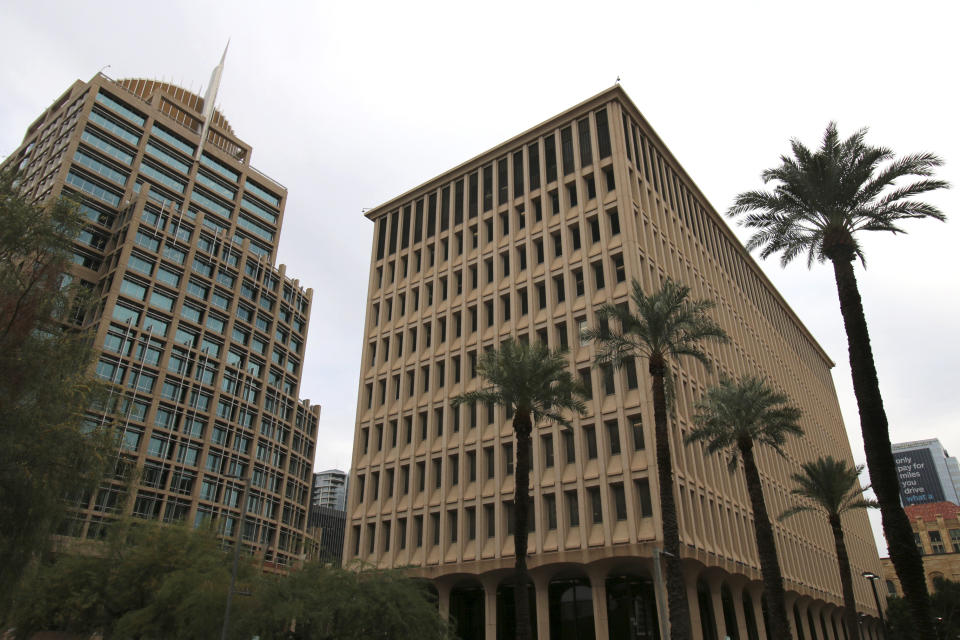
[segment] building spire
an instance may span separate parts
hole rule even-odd
[[[210,125],[214,115],[216,98],[224,66],[226,54],[229,47],[229,38],[219,62],[212,71],[210,81],[204,96],[203,112],[202,113],[203,123],[200,138],[200,142],[198,146],[196,159],[199,160],[202,149],[206,141]]]

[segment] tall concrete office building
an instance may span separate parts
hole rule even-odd
[[[274,264],[287,193],[284,186],[250,166],[251,147],[238,138],[223,115],[212,107],[223,64],[221,59],[204,98],[172,85],[145,79],[113,80],[99,73],[88,82],[77,81],[29,126],[22,144],[5,163],[20,168],[22,189],[40,203],[66,195],[78,200],[87,225],[75,242],[73,276],[93,293],[98,304],[82,323],[93,330],[99,354],[93,374],[113,385],[106,407],[91,408],[87,420],[92,424],[114,423],[121,434],[118,459],[139,469],[139,482],[128,494],[123,478],[107,479],[93,495],[81,497],[74,519],[64,524],[61,534],[87,539],[101,538],[107,521],[124,514],[170,522],[184,520],[197,524],[216,517],[225,538],[236,539],[243,511],[243,540],[269,564],[282,567],[301,558],[307,519],[319,407],[298,399],[312,293]],[[251,483],[246,505],[240,504],[246,479]]]
[[[906,506],[946,501],[960,506],[960,466],[957,459],[949,455],[937,438],[891,444],[897,466],[900,485],[901,501]]]
[[[682,442],[691,427],[692,405],[720,375],[763,374],[803,409],[806,438],[787,442],[785,461],[760,448],[759,463],[770,512],[777,514],[790,506],[791,471],[820,454],[852,459],[830,372],[833,364],[618,85],[367,212],[374,229],[344,556],[384,567],[407,567],[436,586],[442,613],[455,616],[461,638],[509,638],[513,625],[511,578],[514,556],[510,502],[514,494],[514,436],[503,409],[450,407],[451,396],[483,385],[476,373],[477,355],[511,337],[570,347],[570,367],[593,388],[587,411],[570,430],[543,423],[535,427],[531,494],[535,512],[528,550],[538,638],[655,638],[664,604],[654,581],[653,556],[662,539],[654,449],[650,380],[644,362],[619,370],[591,367],[595,347],[579,339],[602,303],[629,303],[631,278],[650,293],[668,276],[692,287],[694,296],[717,301],[716,318],[733,338],[728,346],[707,345],[715,371],[683,359],[676,368],[676,415],[671,428],[683,559],[696,638],[763,638],[760,573],[743,473],[730,474],[725,460]],[[792,619],[806,638],[839,638],[841,591],[832,535],[824,517],[804,515],[774,524]],[[854,576],[867,569],[879,574],[880,563],[865,512],[844,519]],[[854,581],[859,612],[878,615],[868,583]]]

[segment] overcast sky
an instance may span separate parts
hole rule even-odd
[[[0,1],[0,158],[16,149],[28,125],[76,79],[87,80],[104,67],[108,76],[159,78],[199,92],[231,39],[217,104],[239,137],[253,146],[252,164],[290,189],[279,253],[290,274],[315,291],[301,395],[323,405],[315,468],[349,468],[362,342],[361,335],[373,226],[360,213],[611,86],[619,75],[622,85],[717,210],[725,211],[737,192],[760,186],[759,172],[775,164],[794,136],[815,147],[828,121],[837,120],[843,136],[869,125],[868,142],[899,152],[934,151],[945,159],[941,176],[955,183],[960,159],[960,128],[957,124],[957,9],[953,2],[824,2],[782,3],[560,2],[274,2],[102,2]],[[958,388],[960,285],[957,189],[931,197],[953,220],[907,223],[909,235],[864,237],[869,270],[858,272],[893,441],[938,437],[952,454],[960,454]],[[832,270],[798,263],[783,270],[775,260],[760,264],[837,365],[833,372],[855,459],[865,461]]]

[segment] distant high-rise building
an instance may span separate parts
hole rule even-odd
[[[139,470],[139,481],[129,492],[122,478],[108,478],[93,495],[82,497],[72,518],[59,529],[63,535],[91,539],[103,537],[105,523],[121,515],[197,524],[216,518],[227,540],[238,535],[269,564],[285,566],[303,554],[319,407],[298,399],[312,293],[274,266],[287,189],[250,165],[251,147],[238,138],[222,114],[213,108],[222,60],[205,98],[170,84],[143,79],[113,80],[99,73],[88,82],[77,81],[28,127],[23,143],[4,164],[19,168],[21,188],[38,203],[65,196],[76,199],[87,225],[75,241],[73,275],[98,301],[81,325],[92,330],[99,355],[92,374],[113,385],[106,407],[91,408],[86,419],[92,424],[115,423],[120,436],[118,458]],[[243,505],[244,481],[250,482],[250,494]]]
[[[311,502],[315,506],[329,508],[343,511],[345,507],[347,483],[347,473],[337,469],[332,469],[315,473],[313,477],[313,485]]]
[[[692,288],[692,297],[716,300],[715,318],[733,337],[729,345],[705,344],[715,371],[731,376],[763,375],[803,410],[804,437],[787,440],[784,459],[762,446],[755,450],[781,559],[791,620],[806,637],[839,637],[841,592],[833,537],[825,518],[804,516],[780,522],[774,517],[793,503],[791,474],[804,462],[828,454],[854,463],[830,372],[834,365],[624,92],[618,85],[366,212],[374,226],[344,556],[382,567],[401,567],[434,583],[442,613],[456,619],[459,638],[513,637],[513,516],[515,447],[511,421],[502,408],[484,405],[451,407],[451,396],[484,387],[476,367],[480,354],[511,338],[570,348],[570,369],[592,390],[585,414],[569,430],[544,421],[533,433],[529,551],[532,615],[539,638],[666,638],[659,621],[666,607],[654,563],[663,540],[654,440],[651,383],[645,360],[618,368],[594,366],[595,347],[580,337],[584,328],[597,326],[597,312],[602,304],[631,305],[631,280],[651,294],[669,277]],[[764,638],[760,576],[750,505],[741,471],[731,475],[724,458],[684,444],[696,402],[718,376],[683,357],[672,370],[677,395],[670,425],[682,554],[695,638]],[[853,573],[881,570],[866,512],[843,516]],[[862,578],[854,583],[858,611],[867,614],[875,638],[879,624],[871,588]]]
[[[957,459],[949,456],[937,438],[893,444],[891,448],[895,458],[900,484],[901,501],[905,506],[946,501],[960,506],[960,466]]]

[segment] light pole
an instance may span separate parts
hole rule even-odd
[[[232,600],[234,593],[239,561],[240,548],[242,544],[243,531],[243,527],[246,511],[247,498],[249,491],[251,482],[249,477],[244,478],[244,488],[241,497],[241,509],[234,550],[230,583],[227,596],[224,618],[221,635],[221,640],[227,640]],[[225,477],[236,479],[241,479],[236,476],[227,476]]]
[[[886,637],[887,628],[877,589],[876,582],[881,577],[869,571],[865,571],[861,574],[864,578],[868,579],[871,585],[881,624],[884,631],[884,637]]]

